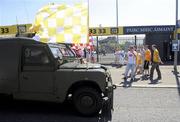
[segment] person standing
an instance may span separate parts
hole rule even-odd
[[[117,47],[114,54],[115,56],[115,65],[118,65],[120,60],[120,56],[119,58],[120,53],[120,49],[118,48]]]
[[[90,49],[87,49],[86,58],[87,62],[90,62],[91,57],[91,53]]]
[[[92,51],[90,52],[91,58],[91,63],[95,63],[95,49],[93,48],[89,51]]]
[[[161,60],[160,55],[159,57],[159,52],[156,45],[154,43],[152,46],[153,54],[153,55],[152,59],[153,57],[152,62],[152,66],[150,72],[150,78],[151,82],[153,79],[154,69],[156,69],[158,76],[158,78],[156,79],[161,80],[162,76],[161,78],[161,72],[159,68],[159,64],[161,63],[162,65],[163,63]]]
[[[122,65],[123,67],[124,63],[124,59],[125,55],[124,50],[120,50],[119,59],[120,57],[120,65]]]
[[[140,47],[140,51],[142,58],[142,69],[144,72],[144,68],[143,65],[144,67],[145,55],[145,46],[143,45],[141,46]]]
[[[135,60],[136,58],[135,63],[134,76],[134,80],[136,75],[136,70],[138,66],[137,62],[138,56],[137,49],[137,45],[134,45],[133,48],[133,52],[135,56]]]
[[[151,52],[149,48],[149,45],[146,45],[145,48],[145,54],[144,67],[143,75],[146,77],[149,75],[149,66],[151,59]]]
[[[142,74],[143,69],[142,68],[142,61],[143,63],[141,52],[140,54],[140,49],[137,49],[136,59],[136,63],[135,76],[137,72],[137,74]]]
[[[136,61],[136,56],[134,52],[134,48],[135,47],[131,46],[130,45],[129,50],[127,54],[127,63],[125,72],[125,76],[124,79],[127,80],[127,76],[129,71],[131,70],[131,81],[133,81],[135,76],[134,73],[135,73]]]
[[[83,49],[84,55],[85,60],[87,57],[87,49],[86,47]]]

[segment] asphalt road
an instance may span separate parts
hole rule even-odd
[[[180,122],[180,97],[176,88],[170,88],[172,89],[166,88],[124,88],[120,87],[115,90],[114,103],[114,111],[112,115],[112,122]],[[15,101],[14,101],[8,101],[10,102],[1,103],[0,108],[0,122],[101,122],[107,122],[106,116],[84,117],[80,116],[73,108],[73,106],[69,104],[44,103],[40,102]]]
[[[113,114],[112,121],[115,122],[179,122],[180,120],[180,96],[179,96],[177,88],[121,88],[123,87],[116,89],[115,96],[119,96],[115,98],[115,107],[114,105],[115,110]]]

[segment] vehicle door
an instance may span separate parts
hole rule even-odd
[[[22,50],[22,63],[20,79],[20,90],[23,92],[29,92],[48,93],[53,93],[54,85],[54,81],[53,77],[54,71],[54,67],[52,62],[52,58],[50,55],[49,51],[47,50],[48,48],[43,45],[26,45],[28,46],[24,46]]]

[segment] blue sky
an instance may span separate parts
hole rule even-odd
[[[119,4],[118,3],[119,9],[118,8],[119,13],[119,17],[118,20],[119,26],[125,26],[146,25],[171,25],[175,24],[175,0],[118,0]],[[58,3],[72,3],[82,1],[80,0],[1,0],[0,9],[0,26],[7,25],[20,24],[31,23],[33,22],[36,12],[43,6],[51,2]],[[89,21],[90,27],[96,27],[100,25],[100,23],[103,27],[106,26],[116,26],[116,0],[89,0]],[[180,8],[179,10],[179,19],[180,17]],[[180,7],[180,0],[179,2],[179,9]]]

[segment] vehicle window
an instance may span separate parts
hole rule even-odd
[[[52,53],[55,58],[62,57],[62,53],[60,52],[59,48],[55,47],[50,47]]]
[[[64,57],[65,56],[73,57],[75,55],[71,52],[72,51],[66,48],[60,48],[61,51]]]
[[[60,57],[75,57],[75,55],[71,49],[67,46],[63,44],[58,44],[54,46],[51,44],[49,44],[49,46],[51,50],[51,51],[53,54],[55,58]]]
[[[44,49],[45,48],[39,47],[25,47],[24,50],[24,64],[26,65],[31,64],[29,65],[43,64],[41,65],[49,64],[50,62],[50,61],[47,54]]]

